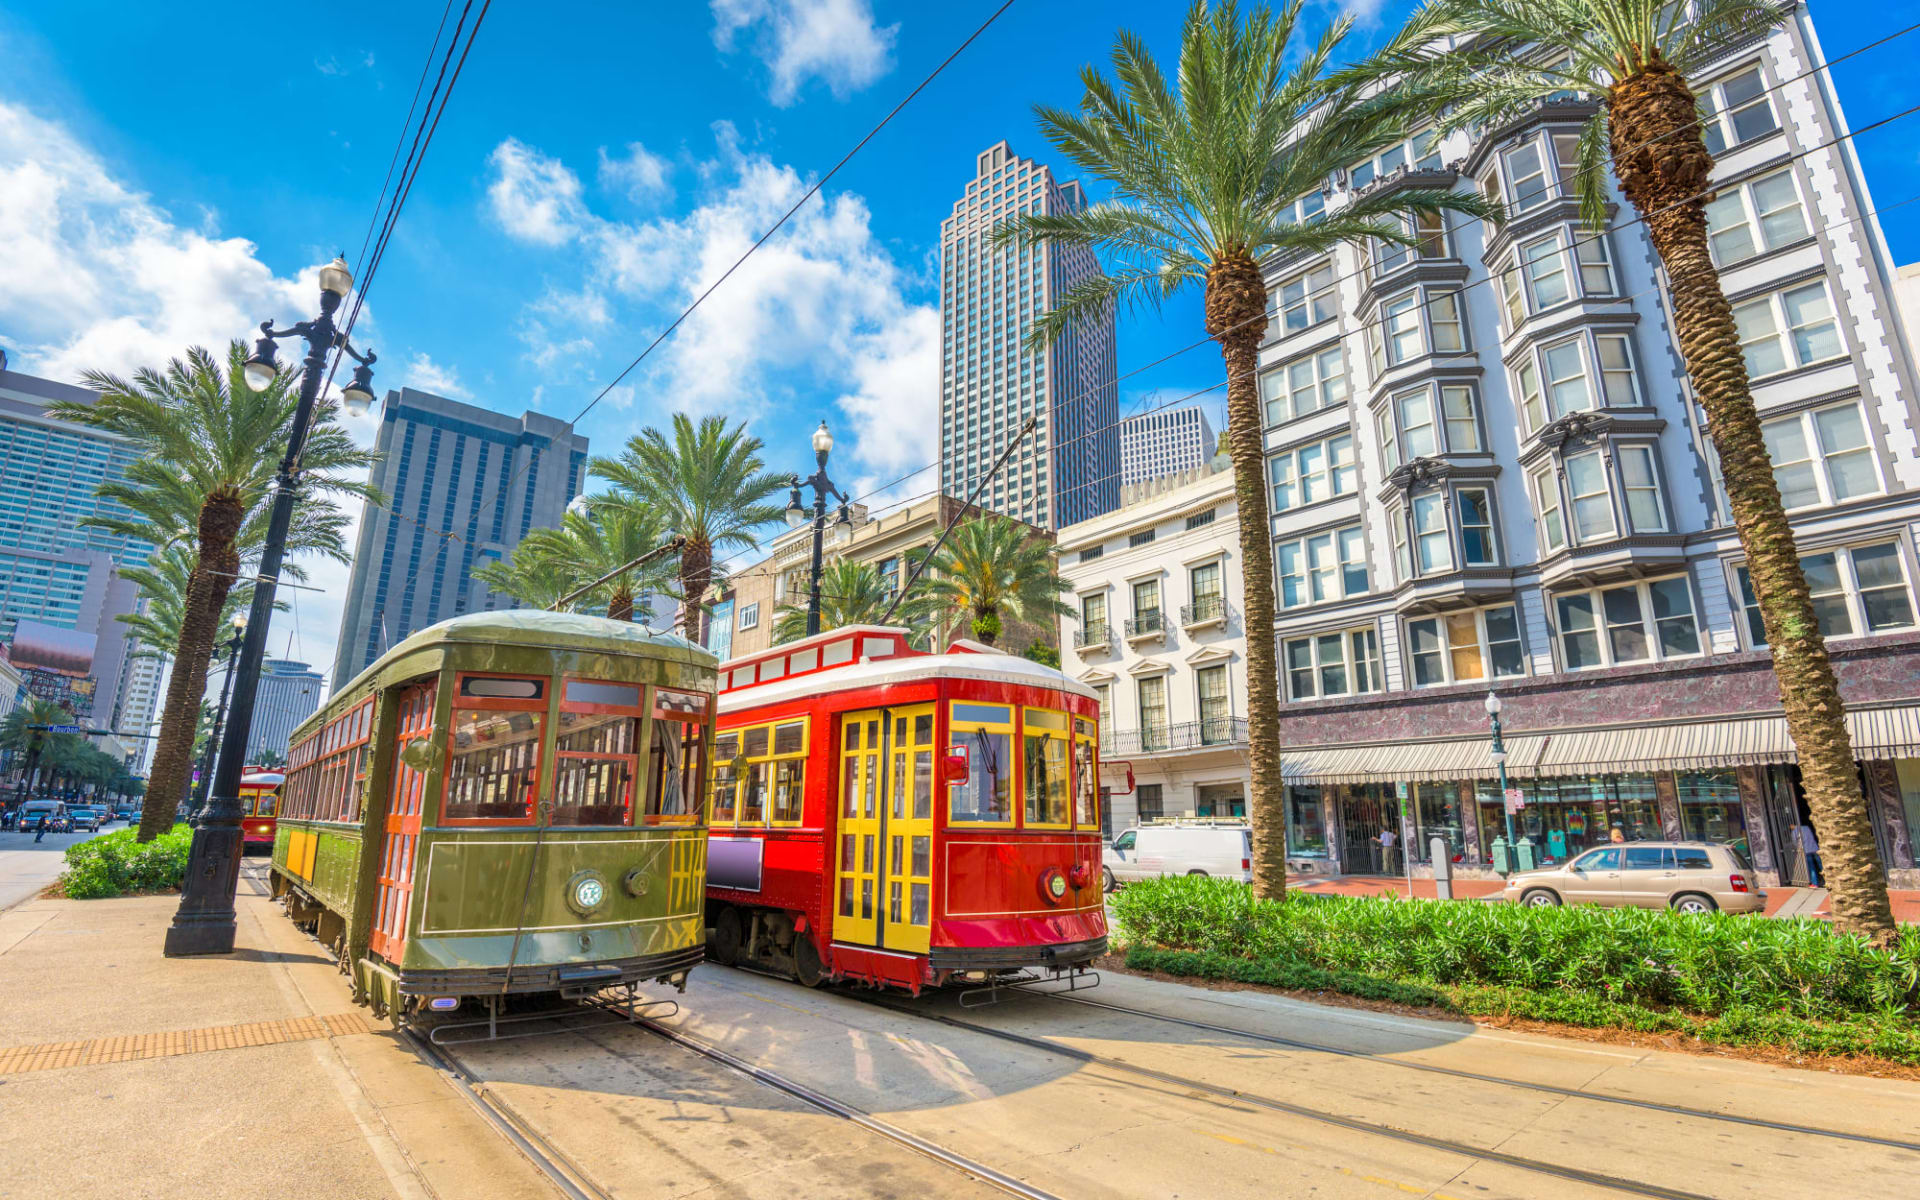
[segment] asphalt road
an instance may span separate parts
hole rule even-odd
[[[36,844],[33,832],[20,833],[7,831],[0,833],[0,911],[4,911],[32,897],[58,877],[64,865],[64,849],[98,835],[89,832],[49,833]],[[117,823],[103,828],[102,833],[125,827]]]

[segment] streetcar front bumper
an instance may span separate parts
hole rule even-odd
[[[1086,966],[1108,951],[1108,938],[1103,935],[1092,939],[1062,944],[1004,947],[931,947],[928,956],[928,966],[932,971],[975,972],[1001,972],[1037,969],[1065,970]]]

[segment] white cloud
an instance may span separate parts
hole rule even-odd
[[[603,146],[599,151],[598,181],[603,189],[622,194],[635,203],[645,203],[672,198],[673,191],[668,178],[672,167],[668,160],[647,150],[642,143],[632,142],[627,144],[627,154],[620,158],[610,157]]]
[[[746,419],[777,413],[813,421],[826,417],[841,427],[851,472],[891,477],[931,459],[937,452],[938,314],[906,299],[914,277],[899,266],[873,232],[866,202],[852,193],[825,193],[812,199],[695,311],[632,379],[633,393],[604,401],[617,409],[634,402],[649,412],[723,413]],[[546,367],[589,351],[603,326],[651,336],[727,270],[809,186],[796,170],[741,148],[730,126],[715,126],[717,155],[697,170],[702,192],[684,215],[618,222],[581,209],[572,219],[586,264],[578,290],[551,290],[523,313],[521,334],[532,358]],[[539,157],[539,151],[519,147],[522,157]],[[496,158],[496,172],[515,169]]]
[[[813,77],[822,80],[839,100],[882,77],[892,66],[890,54],[899,26],[876,27],[869,0],[710,0],[715,21],[714,42],[724,52],[735,50],[737,36],[746,31],[755,53],[771,70],[770,99],[782,108],[795,102],[802,87]]]
[[[561,163],[510,138],[497,146],[488,160],[495,176],[487,191],[492,214],[509,233],[517,238],[550,246],[564,244],[576,231],[576,224],[582,212],[580,179]]]
[[[460,383],[456,369],[450,366],[444,367],[435,363],[425,352],[415,353],[402,372],[401,384],[453,399],[471,399],[471,392]]]

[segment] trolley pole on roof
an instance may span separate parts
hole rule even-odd
[[[801,501],[800,487],[808,484],[813,490],[811,565],[807,617],[807,635],[820,633],[820,604],[826,498],[830,495],[840,500],[836,524],[849,528],[852,523],[847,497],[828,478],[825,468],[834,442],[824,419],[811,438],[819,470],[805,481],[796,475],[791,477],[790,500],[784,514],[790,528],[798,528],[808,517]]]
[[[229,953],[233,950],[236,928],[235,900],[243,850],[239,789],[258,685],[297,488],[299,464],[318,404],[329,355],[337,348],[358,364],[340,397],[349,414],[362,415],[372,406],[372,354],[355,351],[333,316],[353,287],[353,277],[342,256],[318,271],[320,316],[278,331],[266,320],[243,369],[245,386],[264,392],[283,368],[277,354],[277,339],[297,336],[306,343],[299,394],[282,460],[278,466],[248,623],[232,673],[231,706],[207,809],[196,818],[180,904],[165,939],[164,954],[174,956]]]

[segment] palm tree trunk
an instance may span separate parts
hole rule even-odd
[[[698,622],[702,602],[711,578],[712,557],[710,544],[689,537],[680,551],[680,576],[684,600],[683,635],[690,640],[695,640],[699,631]]]
[[[1668,276],[1675,328],[1691,379],[1704,410],[1771,651],[1774,669],[1829,881],[1835,927],[1887,946],[1896,936],[1887,886],[1849,741],[1844,709],[1764,442],[1736,326],[1709,251],[1701,192],[1708,184],[1713,161],[1696,126],[1696,99],[1680,75],[1657,60],[1615,87],[1609,97],[1613,160],[1625,194],[1644,218]]]
[[[178,805],[186,794],[200,710],[221,611],[241,562],[234,544],[244,514],[238,502],[230,499],[211,499],[203,506],[199,518],[197,562],[189,577],[179,637],[148,784],[137,841],[148,842],[173,826]]]
[[[1254,894],[1262,899],[1284,900],[1286,888],[1286,812],[1280,760],[1278,680],[1274,637],[1275,613],[1274,581],[1257,378],[1259,344],[1264,335],[1265,285],[1258,263],[1245,254],[1221,257],[1209,270],[1204,310],[1208,332],[1220,343],[1227,376],[1227,434],[1234,473],[1243,584],[1247,660],[1250,780],[1248,811],[1252,826]]]

